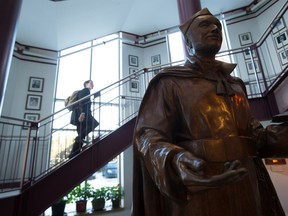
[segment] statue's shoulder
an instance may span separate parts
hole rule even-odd
[[[243,90],[247,96],[247,94],[246,87],[244,82],[241,78],[229,75],[228,78],[228,82],[240,85]]]
[[[229,82],[238,83],[242,85],[245,85],[243,80],[241,78],[234,76],[230,75],[229,74],[228,79]]]
[[[159,77],[169,76],[180,77],[194,76],[195,70],[193,70],[193,68],[185,66],[173,66],[169,67],[166,67],[161,70],[157,75]]]

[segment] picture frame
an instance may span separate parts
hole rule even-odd
[[[287,47],[282,50],[278,52],[278,54],[280,61],[282,64],[283,65],[284,65],[288,63],[288,47]]]
[[[251,61],[247,61],[246,64],[248,75],[252,75],[254,74],[254,70],[253,63],[254,61],[254,65],[255,67],[256,73],[259,73],[260,71],[259,63],[258,60],[254,60],[253,62]]]
[[[130,77],[133,79],[139,79],[139,75],[136,73],[138,70],[138,68],[129,68],[129,75],[133,74],[135,74]]]
[[[245,45],[252,44],[253,42],[252,37],[250,32],[245,32],[247,33],[243,33],[239,35],[240,44],[243,46]]]
[[[30,76],[29,81],[28,91],[35,92],[43,92],[44,82],[44,78],[36,77],[31,77]]]
[[[159,67],[160,68],[155,68],[153,71],[154,75],[156,75],[160,72],[161,68]]]
[[[154,66],[162,64],[161,63],[161,58],[160,54],[152,56],[151,57],[151,65]]]
[[[286,29],[285,31],[279,32],[274,38],[274,39],[277,49],[279,49],[287,45],[288,43],[288,37]]]
[[[31,125],[29,121],[36,121],[40,119],[40,114],[38,113],[24,113],[24,119],[26,120],[30,120],[28,121],[24,121],[23,124],[23,129],[29,129],[27,128]]]
[[[130,83],[130,92],[134,92],[139,93],[139,81],[135,80],[131,80]]]
[[[285,28],[285,23],[283,19],[284,18],[280,18],[275,25],[272,30],[273,35],[274,34],[280,31],[284,28]]]
[[[129,55],[128,57],[129,61],[129,66],[131,66],[138,67],[139,63],[138,60],[138,56],[133,55]]]
[[[245,60],[250,59],[251,59],[251,55],[253,55],[252,56],[253,59],[256,58],[256,54],[255,50],[253,50],[246,48],[248,49],[244,49],[243,52],[244,58]],[[250,51],[251,53],[251,54],[250,56]]]
[[[39,95],[28,94],[26,100],[26,104],[25,109],[28,110],[39,110],[41,109],[42,97],[43,96]]]

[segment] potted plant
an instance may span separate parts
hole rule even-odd
[[[102,187],[98,189],[95,189],[91,194],[92,202],[91,200],[92,206],[94,211],[99,211],[104,209],[106,200],[108,198],[107,196],[108,188],[106,187]]]
[[[64,212],[67,200],[67,197],[66,196],[62,198],[55,203],[51,206],[52,214],[52,216],[63,216],[64,214]]]
[[[121,199],[122,199],[124,195],[124,191],[122,186],[119,184],[116,186],[109,187],[109,189],[107,195],[110,200],[111,200],[112,204],[112,208],[118,208],[120,207]]]
[[[85,182],[85,185],[81,187],[81,185],[79,185],[72,190],[68,195],[68,203],[76,203],[76,212],[86,212],[87,199],[91,197],[91,193],[93,192],[93,189],[89,183]]]

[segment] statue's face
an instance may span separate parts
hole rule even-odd
[[[191,31],[191,35],[189,39],[192,46],[195,52],[196,53],[200,53],[206,55],[215,55],[220,50],[222,42],[222,28],[221,24],[219,20],[213,16],[209,15],[204,15],[196,18],[191,25],[189,31]]]

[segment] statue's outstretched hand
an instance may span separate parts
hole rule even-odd
[[[237,182],[243,179],[247,174],[247,168],[240,168],[241,162],[237,160],[224,163],[224,169],[223,173],[218,175],[210,176],[205,175],[204,170],[204,166],[207,165],[205,161],[194,156],[190,152],[184,151],[186,152],[180,152],[175,155],[173,160],[173,164],[174,168],[180,177],[185,186],[192,192],[196,192],[198,191],[221,187],[230,184]]]

